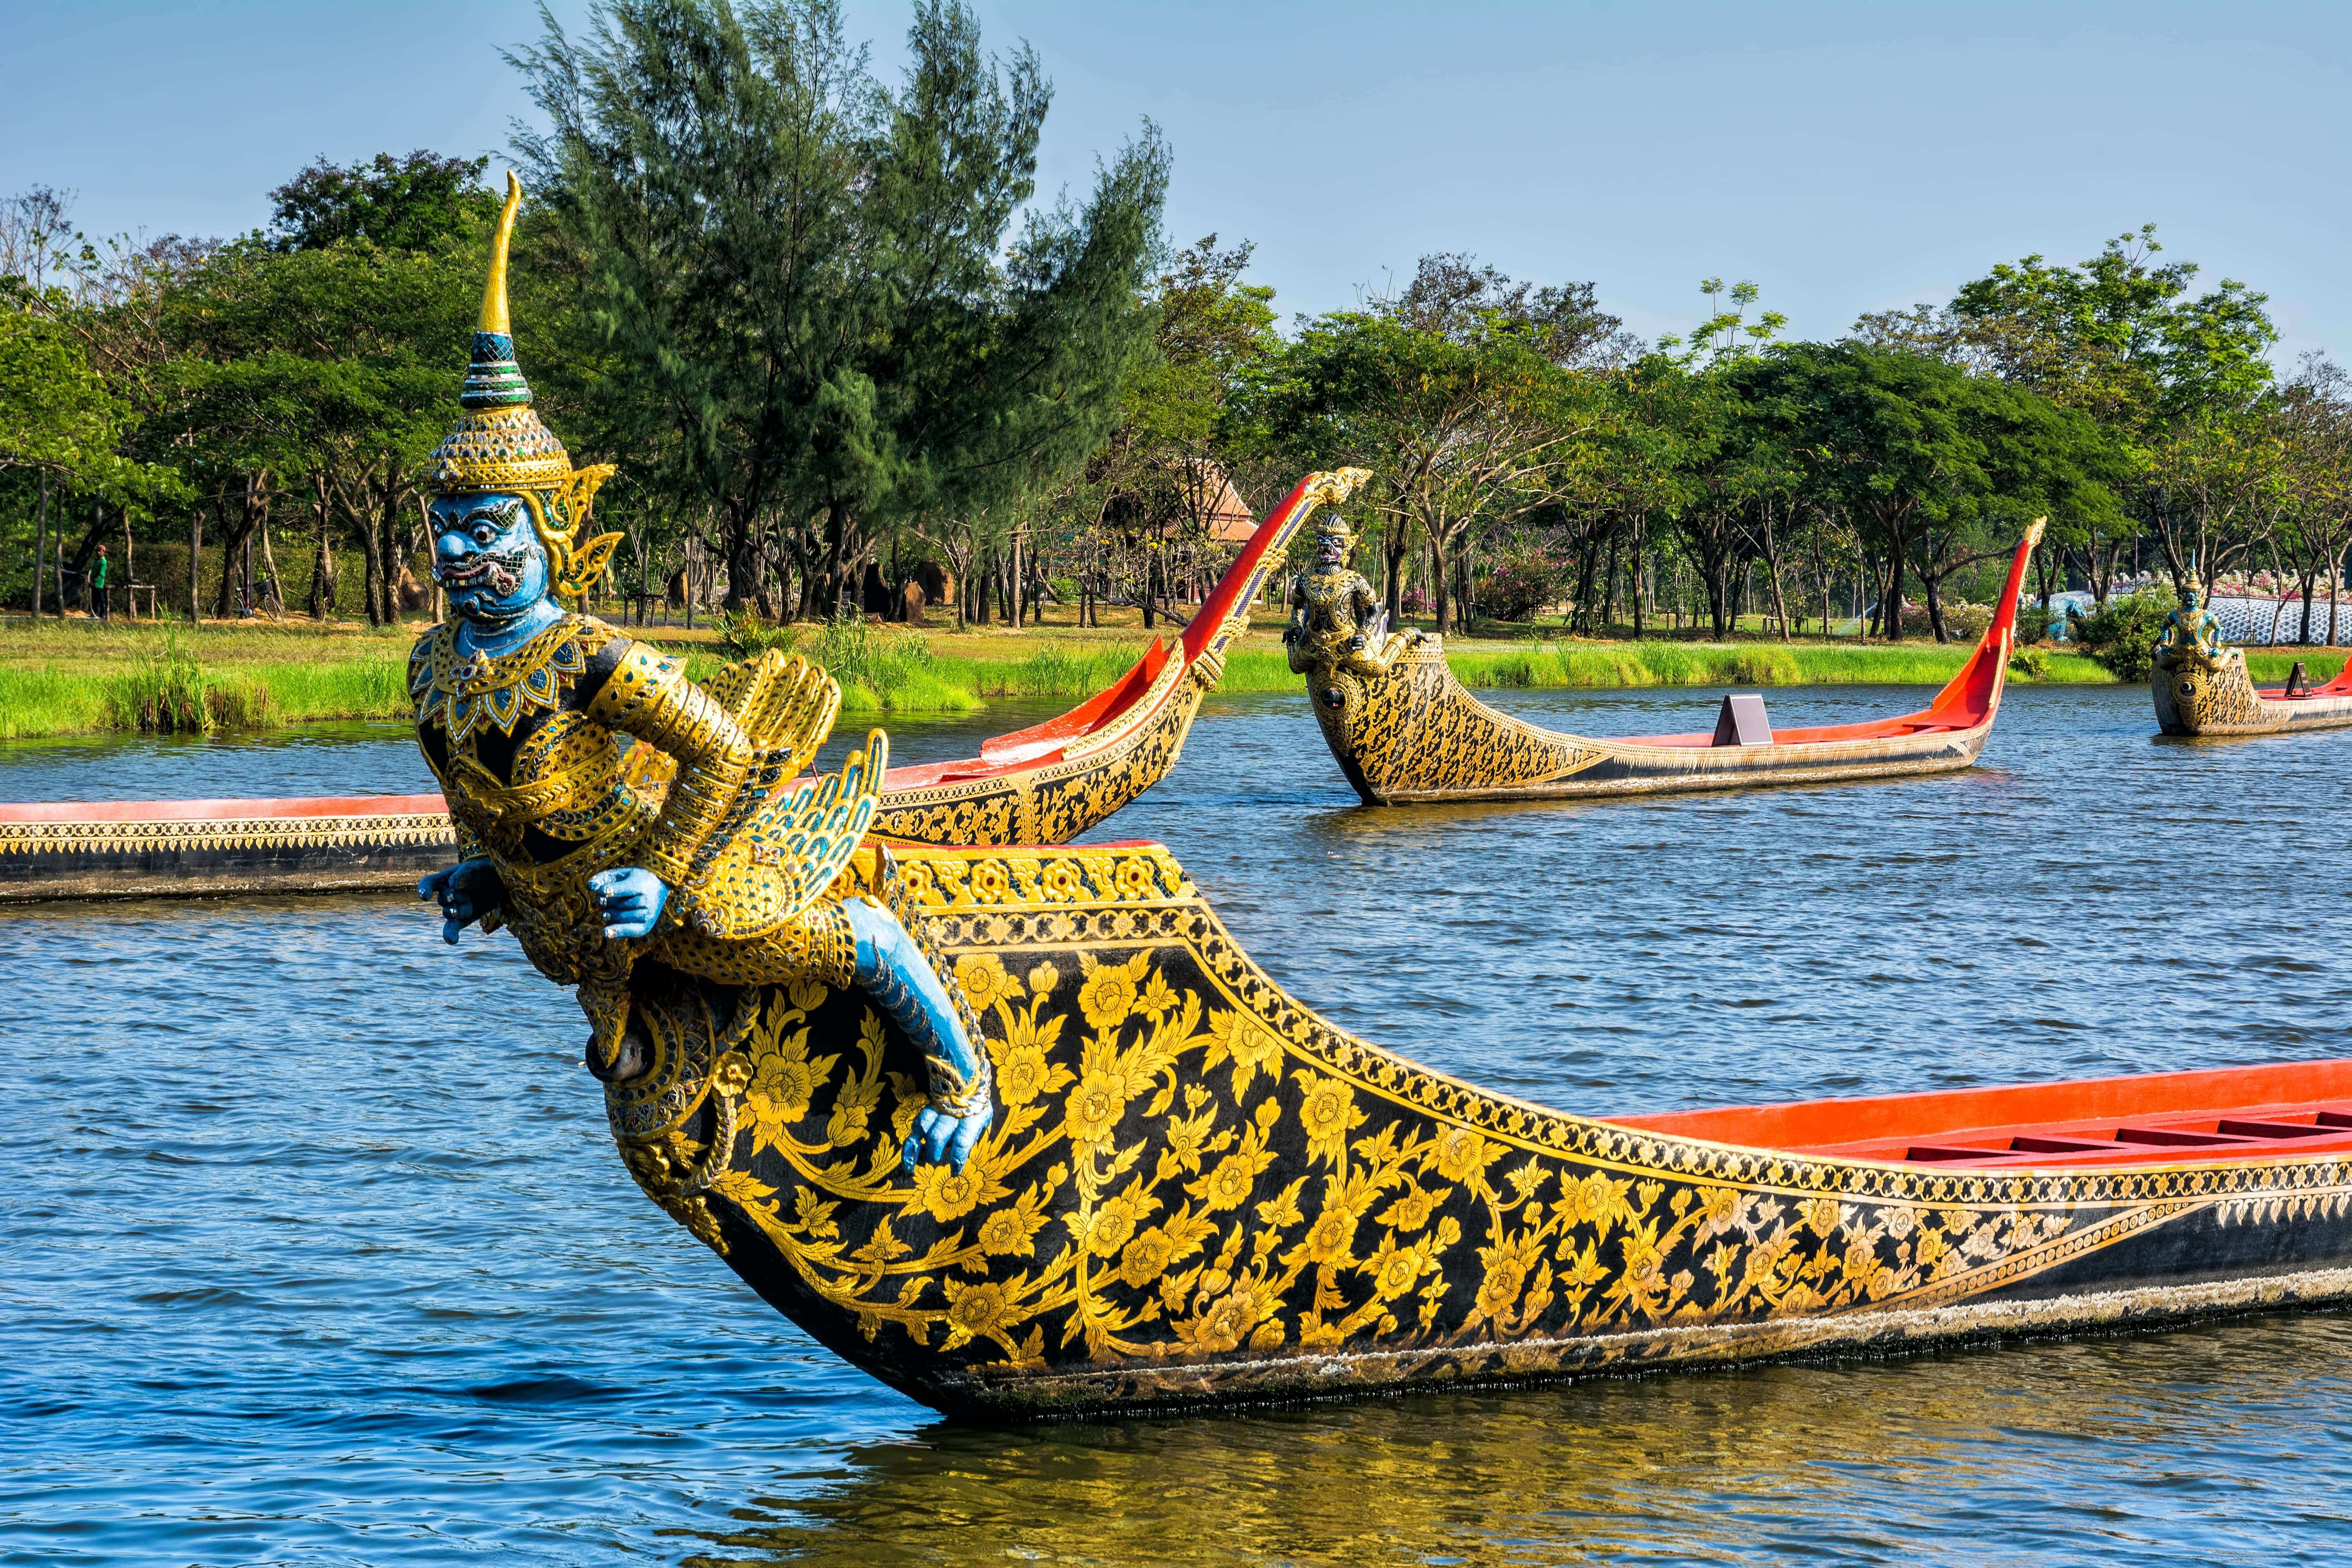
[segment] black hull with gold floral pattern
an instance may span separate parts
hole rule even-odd
[[[1544,801],[1914,776],[1964,769],[1975,763],[1997,721],[2025,566],[2043,531],[2038,519],[2017,545],[1996,611],[1969,658],[1923,710],[1862,723],[1782,730],[1737,744],[1720,719],[1716,732],[1598,739],[1544,729],[1480,702],[1451,672],[1439,637],[1408,633],[1376,673],[1327,659],[1304,671],[1318,725],[1344,774],[1368,805],[1480,801]]]
[[[2337,689],[2347,684],[2339,679],[2317,690],[2288,699],[2282,690],[2262,690],[2253,685],[2241,648],[2224,649],[2216,661],[2188,655],[2159,654],[2151,669],[2151,692],[2159,731],[2169,736],[2245,736],[2352,726],[2352,689]]]
[[[787,1317],[871,1375],[941,1411],[1022,1416],[1177,1407],[1780,1357],[2154,1321],[2352,1294],[2352,1156],[2252,1158],[2089,1170],[1958,1170],[1734,1146],[1557,1112],[1475,1089],[1346,1035],[1282,993],[1235,944],[1165,849],[1139,845],[1073,849],[916,850],[851,870],[897,910],[980,1016],[1002,1106],[966,1170],[901,1170],[898,1146],[923,1100],[918,1056],[860,993],[806,984],[728,992],[638,982],[639,1014],[657,1045],[649,1073],[607,1094],[615,1139],[639,1184]]]

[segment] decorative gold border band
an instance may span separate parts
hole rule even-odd
[[[0,857],[61,856],[168,851],[266,850],[353,847],[363,848],[454,846],[457,835],[446,812],[374,816],[0,824]]]

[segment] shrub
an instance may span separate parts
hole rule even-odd
[[[1480,607],[1494,617],[1507,621],[1523,621],[1540,609],[1558,601],[1566,588],[1567,575],[1566,566],[1546,552],[1529,552],[1507,555],[1480,581],[1478,596]]]
[[[105,698],[111,727],[153,733],[206,733],[216,730],[262,728],[274,721],[276,703],[269,688],[245,676],[210,676],[174,635],[167,637],[161,650],[145,655],[129,672],[111,679]]]
[[[787,626],[769,626],[749,609],[738,611],[725,617],[719,645],[733,660],[753,658],[770,649],[789,653],[797,646],[800,635],[799,628]]]
[[[2168,587],[2149,587],[2121,597],[2112,597],[2088,616],[2071,616],[2074,638],[2082,648],[2123,681],[2135,682],[2148,679],[2154,645],[2169,614],[2179,605],[2178,596]]]
[[[2020,645],[2012,647],[2008,666],[2011,674],[2023,679],[2038,680],[2046,677],[2050,668],[2050,653],[2043,647]]]

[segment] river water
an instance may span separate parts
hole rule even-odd
[[[502,937],[446,949],[423,905],[376,899],[65,907],[0,914],[20,1124],[0,1155],[0,1563],[2338,1563],[2352,1555],[2352,1320],[2326,1313],[2241,1320],[2148,1335],[1461,1395],[1428,1394],[1213,1417],[1003,1428],[942,1423],[818,1350],[635,1192],[612,1153],[570,998],[529,973]],[[1592,806],[1360,809],[1297,698],[1214,700],[1171,778],[1094,837],[1157,837],[1174,848],[1237,936],[1293,993],[1349,1028],[1476,1080],[1570,1110],[1602,1112],[2352,1055],[2351,854],[2343,827],[2352,731],[2213,744],[2155,740],[2143,689],[2012,689],[1982,767],[1956,776]],[[0,747],[0,799],[404,792],[431,785],[403,731],[354,725],[266,744],[131,742]],[[1703,726],[1704,693],[1525,693],[1499,700],[1549,725],[1603,735]],[[1921,692],[1843,688],[1769,692],[1777,723],[1836,721],[1916,707]],[[893,725],[900,761],[953,755],[1032,715],[1003,705],[973,722]]]

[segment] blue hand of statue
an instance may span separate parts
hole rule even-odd
[[[498,910],[506,889],[491,861],[486,858],[473,858],[420,879],[419,899],[437,900],[445,918],[443,935],[446,942],[455,945],[466,926]]]
[[[668,888],[655,873],[641,868],[622,868],[594,874],[587,881],[599,917],[604,921],[604,935],[609,939],[649,938],[655,930],[667,901]]]

